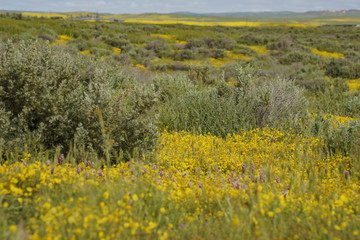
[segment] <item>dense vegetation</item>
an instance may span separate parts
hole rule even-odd
[[[0,213],[0,236],[6,239],[71,238],[92,239],[125,238],[132,234],[137,238],[190,239],[229,238],[339,238],[354,239],[358,237],[360,190],[360,28],[355,26],[287,27],[206,27],[179,25],[154,25],[27,18],[17,15],[5,14],[0,17]]]

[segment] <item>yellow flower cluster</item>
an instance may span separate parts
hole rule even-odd
[[[326,238],[355,239],[360,221],[360,192],[359,172],[355,171],[351,158],[340,155],[326,156],[321,150],[323,145],[320,139],[306,137],[298,134],[286,133],[270,129],[257,129],[237,135],[229,135],[224,139],[209,135],[196,135],[184,132],[163,133],[157,146],[149,157],[115,165],[102,167],[89,161],[82,162],[77,166],[62,161],[46,162],[41,158],[36,161],[28,162],[6,163],[0,166],[0,196],[4,196],[1,201],[0,210],[1,217],[13,214],[16,209],[28,209],[35,214],[25,221],[25,226],[9,223],[8,234],[15,234],[19,231],[26,231],[31,239],[126,239],[132,236],[136,238],[167,239],[189,239],[198,234],[196,238],[205,238],[216,235],[220,238],[239,238],[243,239],[264,238],[294,238],[294,233],[301,239]]]
[[[246,60],[250,60],[254,57],[243,55],[245,54],[241,54],[235,53],[231,51],[226,51],[228,57],[235,60],[242,59]]]
[[[90,50],[84,50],[80,52],[80,54],[85,55],[90,55]]]
[[[341,53],[332,53],[325,51],[320,51],[317,49],[312,49],[312,51],[313,53],[323,57],[326,58],[344,58],[344,55]]]
[[[171,35],[167,34],[150,34],[151,38],[152,37],[162,38],[170,41],[174,41],[177,44],[186,44],[186,41],[183,41],[179,40],[175,37]]]
[[[267,54],[270,50],[265,47],[267,46],[249,46],[249,48],[255,51],[261,55]]]
[[[341,116],[328,114],[324,114],[324,119],[329,120],[331,121],[334,126],[347,125],[351,122],[358,120],[359,119],[353,119],[355,118]]]
[[[55,45],[65,45],[68,43],[66,42],[73,39],[73,38],[69,36],[65,35],[60,35],[58,40],[55,40],[57,41],[53,43],[49,43],[50,46]]]
[[[360,90],[360,79],[352,79],[354,80],[349,80],[348,83],[350,91],[353,91]]]
[[[112,52],[116,54],[120,54],[121,53],[121,49],[116,47],[112,47]]]

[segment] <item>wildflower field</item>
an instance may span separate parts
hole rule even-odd
[[[84,159],[65,159],[63,155],[53,159],[48,159],[40,154],[18,156],[19,161],[12,163],[6,162],[1,165],[1,208],[3,236],[7,238],[54,239],[112,239],[116,238],[175,239],[191,239],[195,238],[216,239],[220,238],[247,239],[267,239],[271,238],[292,239],[313,239],[322,238],[355,239],[359,237],[360,212],[360,181],[359,164],[340,154],[329,156],[322,154],[321,148],[323,144],[320,139],[291,134],[284,134],[276,130],[264,129],[256,129],[240,135],[233,135],[223,139],[208,135],[196,135],[184,132],[174,133],[162,132],[159,144],[149,158],[140,159],[136,158],[128,162],[101,166],[99,163]]]
[[[147,15],[140,20],[128,15],[124,22],[116,22],[106,15],[100,20],[89,19],[93,13],[79,12],[69,15],[25,13],[0,14],[0,239],[294,239],[360,239],[360,55],[359,28],[355,26],[286,25],[257,22],[257,26],[229,24],[222,26],[210,18],[194,25],[173,23],[175,17]],[[63,17],[63,19],[44,19],[39,17]],[[187,23],[197,20],[190,16]]]

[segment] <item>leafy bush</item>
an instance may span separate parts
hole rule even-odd
[[[60,47],[56,46],[50,47],[39,42],[28,42],[13,43],[9,41],[1,47],[0,56],[0,103],[1,141],[5,142],[5,147],[9,150],[16,145],[21,146],[28,137],[39,140],[43,145],[49,148],[60,145],[65,152],[76,135],[78,142],[99,153],[105,153],[104,146],[110,143],[111,147],[105,150],[131,152],[136,148],[146,149],[152,146],[156,132],[156,117],[151,113],[156,100],[155,92],[150,88],[146,88],[118,73],[116,68],[101,61],[96,61],[86,56],[68,54]]]
[[[159,94],[164,98],[165,104],[161,109],[160,116],[160,122],[169,129],[177,131],[181,130],[185,130],[189,131],[194,130],[203,133],[209,133],[220,136],[224,136],[241,131],[243,129],[268,126],[279,126],[283,123],[295,124],[299,118],[306,115],[306,101],[303,95],[303,91],[290,81],[281,79],[276,79],[271,81],[259,82],[254,82],[250,73],[238,65],[236,68],[236,81],[233,86],[226,84],[225,81],[220,79],[215,86],[198,88],[196,87],[195,82],[188,79],[181,78],[182,85],[187,86],[188,91],[183,91],[179,94],[165,94],[167,88],[161,87],[171,85],[171,82],[178,82],[168,78],[162,79],[161,84],[156,84]]]
[[[325,65],[326,75],[327,75],[334,78],[339,77],[347,78],[352,79],[360,78],[360,62],[358,61],[354,61],[346,59],[334,59],[329,62],[329,63]]]

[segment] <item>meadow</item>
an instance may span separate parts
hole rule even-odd
[[[360,239],[360,28],[355,25],[290,25],[259,21],[254,25],[214,24],[215,20],[228,18],[207,19],[202,22],[194,16],[185,23],[165,16],[130,16],[124,21],[88,20],[92,13],[80,12],[58,19],[45,19],[59,16],[55,14],[39,16],[34,13],[0,13],[0,217],[0,239]]]

